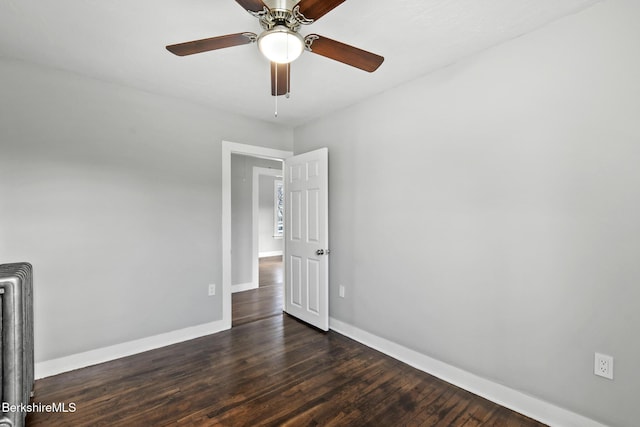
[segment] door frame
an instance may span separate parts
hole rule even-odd
[[[258,146],[237,143],[223,140],[222,145],[222,232],[222,321],[225,329],[231,328],[232,322],[232,307],[231,300],[232,296],[231,287],[231,154],[237,154],[282,161],[293,155],[292,151],[281,150]]]

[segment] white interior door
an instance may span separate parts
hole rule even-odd
[[[318,150],[287,158],[284,166],[285,194],[285,241],[284,258],[285,273],[284,310],[289,314],[325,331],[329,330],[328,280],[328,148],[323,148]]]

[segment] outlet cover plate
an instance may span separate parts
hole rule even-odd
[[[613,357],[611,356],[598,353],[595,353],[594,364],[594,374],[605,378],[613,380]]]

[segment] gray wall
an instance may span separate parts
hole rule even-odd
[[[36,361],[47,360],[221,319],[221,295],[206,298],[207,284],[216,283],[221,290],[221,140],[225,140],[291,150],[292,131],[172,99],[79,77],[71,74],[0,59],[0,80],[3,89],[0,98],[0,262],[30,261],[34,266]]]
[[[640,388],[640,156],[640,36],[638,1],[606,1],[585,11],[347,109],[295,129],[294,148],[296,154],[328,145],[330,157],[331,316],[450,364],[616,427],[637,425],[637,405]],[[615,382],[593,376],[593,358],[596,351],[615,356]],[[339,284],[345,285],[347,298],[337,298]]]
[[[259,249],[259,253],[283,251],[283,238],[274,238],[274,218],[275,214],[274,210],[275,200],[275,181],[282,181],[282,178],[266,175],[260,175],[259,180]]]
[[[232,254],[231,258],[232,264],[232,285],[242,285],[252,282],[252,269],[254,258],[252,251],[253,236],[252,232],[253,174],[253,167],[258,167],[278,169],[282,169],[282,162],[241,155],[231,154],[231,196],[232,228],[231,245]]]

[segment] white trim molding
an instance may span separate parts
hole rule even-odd
[[[37,363],[35,365],[35,378],[39,379],[82,368],[155,349],[216,333],[229,329],[223,321],[216,321],[194,326],[114,345]]]
[[[237,284],[232,285],[231,289],[232,293],[242,292],[245,291],[259,288],[258,284],[251,282],[247,282],[249,283]]]
[[[259,252],[259,258],[272,257],[277,256],[281,256],[283,255],[283,251],[281,250],[279,251],[271,251]]]
[[[330,328],[336,332],[346,336],[411,366],[512,410],[551,426],[566,427],[607,427],[605,425],[542,400],[481,377],[440,361],[368,332],[334,318],[330,318]]]

